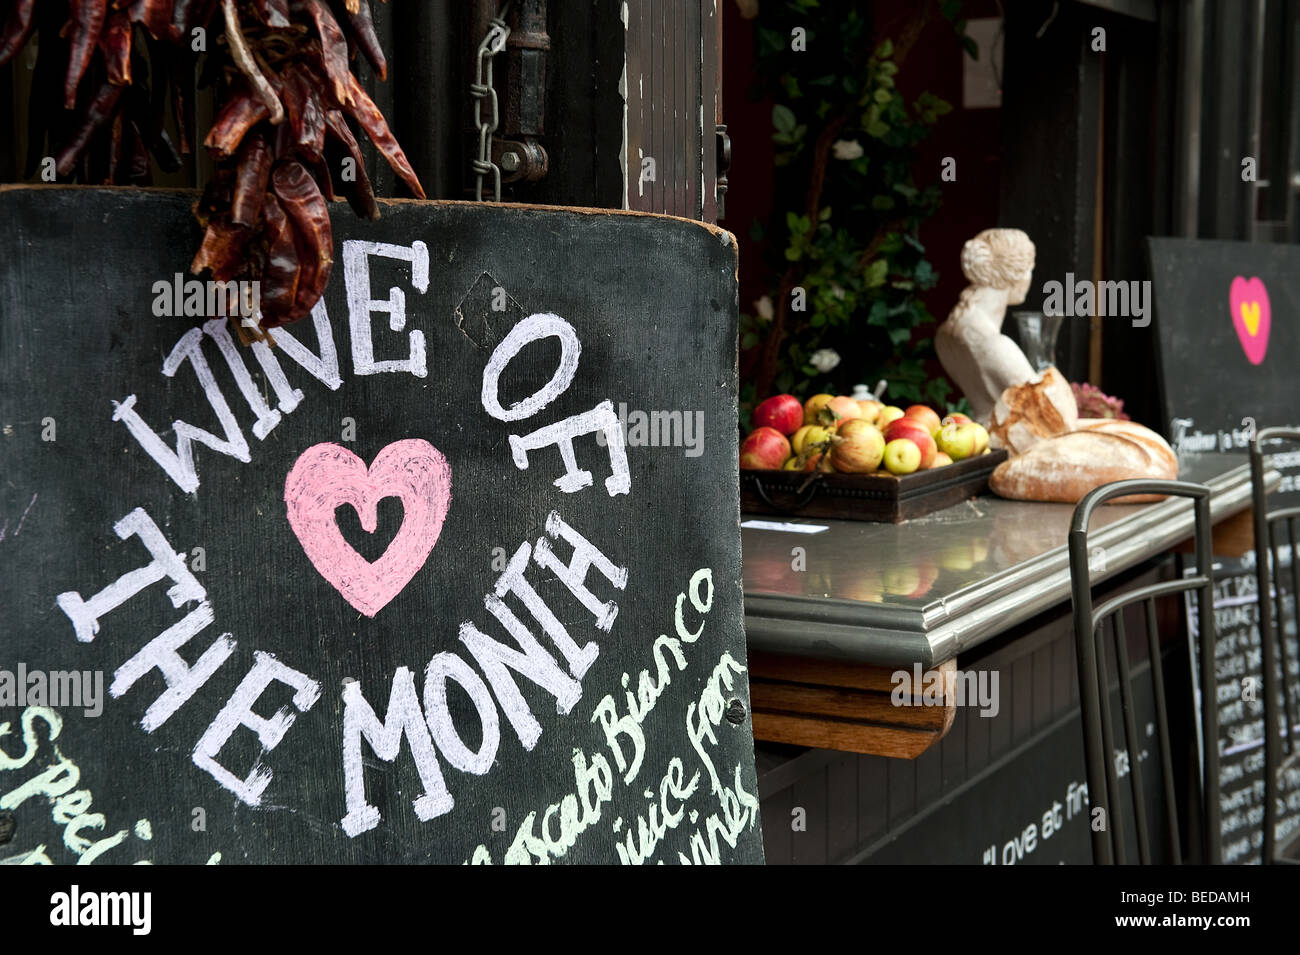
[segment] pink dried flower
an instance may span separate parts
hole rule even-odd
[[[1123,410],[1123,400],[1105,394],[1098,388],[1088,383],[1071,383],[1080,418],[1109,418],[1121,420],[1131,420]]]

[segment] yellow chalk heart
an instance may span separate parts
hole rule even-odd
[[[1253,301],[1249,302],[1241,302],[1240,309],[1242,319],[1250,336],[1253,337],[1257,334],[1260,322],[1260,305],[1258,301]]]

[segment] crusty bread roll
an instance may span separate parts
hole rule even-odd
[[[1000,496],[1021,500],[1076,503],[1087,493],[1103,484],[1126,479],[1176,479],[1178,474],[1177,455],[1158,434],[1134,422],[1109,419],[1080,419],[1078,431],[1038,441],[1028,452],[1010,458],[995,470],[990,479],[990,488]],[[1117,499],[1114,503],[1136,503],[1161,499],[1151,495],[1132,495]]]
[[[1078,420],[1077,406],[1070,384],[1054,366],[1048,368],[1039,379],[1005,389],[994,408],[989,430],[991,447],[1006,449],[1012,456],[1026,452],[1040,441],[1074,431]]]

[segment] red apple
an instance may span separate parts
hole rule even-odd
[[[862,417],[862,408],[854,398],[843,396],[839,396],[832,398],[825,407],[835,416],[835,421],[845,421]]]
[[[850,437],[857,434],[868,432],[872,432],[880,436],[882,431],[873,424],[862,418],[856,418],[844,422],[836,429],[836,433],[841,437]]]
[[[885,442],[879,431],[873,427],[869,426],[840,439],[834,445],[831,452],[831,462],[836,470],[845,473],[870,473],[880,466],[885,448]]]
[[[966,415],[958,412],[954,412],[949,414],[942,419],[941,425],[946,426],[952,423],[959,423],[957,424],[967,423],[973,420]]]
[[[932,409],[927,406],[916,404],[905,409],[904,416],[921,422],[932,437],[942,427],[939,415]]]
[[[905,417],[891,422],[884,430],[884,437],[888,443],[898,439],[905,439],[914,442],[921,453],[920,469],[924,469],[930,466],[938,452],[938,448],[933,438],[926,429],[925,424],[915,419]]]
[[[760,427],[745,438],[740,447],[739,463],[741,468],[752,469],[781,469],[784,463],[791,453],[790,443],[783,434],[771,427]]]
[[[858,399],[858,403],[862,412],[862,417],[868,421],[874,423],[877,419],[884,406],[879,402],[872,399]]]
[[[770,427],[787,436],[793,434],[803,423],[804,412],[802,404],[795,396],[788,394],[780,394],[769,398],[759,404],[753,412],[753,423],[755,427]]]

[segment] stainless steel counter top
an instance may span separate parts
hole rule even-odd
[[[753,649],[890,666],[937,665],[1069,598],[1070,586],[1066,539],[1074,506],[1004,500],[989,494],[902,524],[742,515],[743,583],[748,644]],[[1093,579],[1102,580],[1163,552],[1192,534],[1192,503],[1187,499],[1173,499],[1148,505],[1108,505],[1093,518]],[[1216,522],[1250,507],[1249,465],[1245,454],[1184,454],[1180,459],[1180,479],[1210,485],[1212,515]]]

